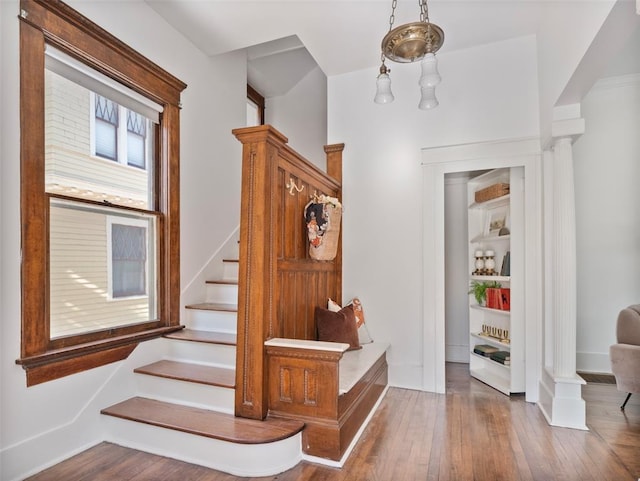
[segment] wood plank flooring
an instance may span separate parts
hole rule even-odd
[[[640,395],[632,396],[624,413],[619,408],[626,394],[617,391],[614,385],[590,383],[583,387],[583,396],[587,403],[587,431],[550,427],[537,406],[525,402],[522,396],[508,397],[469,377],[466,364],[448,364],[447,369],[447,395],[442,395],[395,388],[390,389],[343,469],[336,469],[304,462],[282,474],[257,479],[264,481],[509,481],[637,481],[640,477]],[[186,463],[148,454],[107,443],[103,443],[34,476],[28,481],[179,481],[228,481],[244,479]]]

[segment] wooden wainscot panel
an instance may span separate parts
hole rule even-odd
[[[388,368],[386,360],[386,355],[383,355],[349,392],[339,397],[339,426],[340,446],[339,455],[333,459],[339,459],[344,453],[376,403],[386,388],[388,381]]]
[[[387,362],[384,354],[377,360],[348,392],[339,396],[339,363],[348,353],[301,347],[290,347],[296,345],[313,344],[312,342],[289,339],[273,339],[265,343],[268,361],[270,414],[303,421],[306,425],[303,434],[303,450],[307,454],[337,461],[341,459],[363,423],[384,391],[387,384]],[[343,343],[344,349],[349,346]]]
[[[266,339],[277,337],[315,339],[314,308],[318,305],[326,305],[328,297],[340,302],[342,280],[341,245],[339,240],[337,257],[332,261],[317,262],[307,255],[307,230],[303,220],[304,207],[314,193],[341,197],[342,155],[343,143],[325,148],[328,173],[322,171],[287,145],[288,138],[270,125],[233,129],[234,134],[243,145],[242,164],[242,192],[240,226],[238,297],[238,322],[235,414],[241,417],[261,419],[272,409],[267,402],[268,397],[274,395],[273,388],[267,385],[266,378],[278,379],[279,372],[269,374],[263,344]],[[304,387],[304,378],[300,366],[290,367],[292,397],[300,394],[298,382]],[[321,405],[322,390],[312,393],[314,376],[324,376],[323,372],[307,371],[307,396],[317,396]]]
[[[270,414],[281,415],[333,419],[337,419],[338,405],[336,393],[338,392],[338,365],[342,352],[267,346],[266,349],[268,360],[269,392],[268,396]]]

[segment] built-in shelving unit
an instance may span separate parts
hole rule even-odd
[[[477,379],[508,395],[525,391],[523,274],[521,266],[524,249],[522,168],[503,168],[489,171],[468,181],[468,192],[469,282],[498,282],[501,288],[509,291],[497,291],[498,305],[479,305],[472,293],[469,297],[470,374]],[[475,202],[476,192],[498,183],[509,184],[509,193],[483,202]],[[476,253],[492,251],[495,265],[493,274],[478,271]],[[480,354],[473,351],[479,346],[488,346],[487,351],[494,349],[509,356],[507,364],[492,359],[490,353]],[[508,255],[510,268],[503,267]]]

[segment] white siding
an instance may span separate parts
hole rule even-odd
[[[46,77],[45,159],[45,179],[47,191],[78,197],[109,201],[115,204],[132,205],[143,208],[147,207],[148,176],[147,171],[105,159],[92,156],[90,124],[92,114],[91,92],[85,88],[45,69]]]
[[[60,207],[51,207],[50,250],[50,273],[51,285],[50,300],[51,338],[55,337],[140,322],[148,320],[149,314],[148,298],[110,300],[108,294],[107,263],[107,245],[106,214],[90,212]]]

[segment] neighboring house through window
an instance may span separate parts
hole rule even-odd
[[[95,92],[92,97],[94,117],[92,126],[93,154],[99,157],[115,161],[122,164],[144,169],[148,163],[147,158],[150,149],[147,143],[147,132],[150,127],[150,121],[138,112],[127,108]]]
[[[118,143],[117,142],[119,122],[119,106],[114,102],[98,94],[93,94],[93,98],[95,105],[94,151],[95,155],[112,160],[117,160]]]
[[[147,226],[143,223],[132,220],[131,224],[125,223],[120,218],[108,217],[108,245],[109,288],[110,298],[117,299],[147,295],[147,259],[148,243]]]

